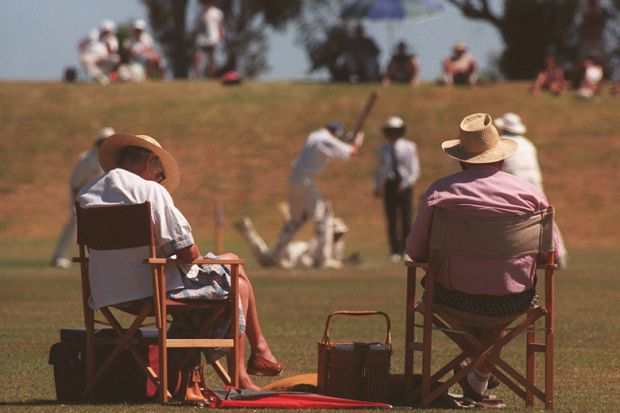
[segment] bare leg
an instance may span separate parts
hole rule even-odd
[[[251,349],[251,353],[272,362],[277,361],[273,355],[262,332],[258,319],[258,315],[255,303],[254,293],[250,282],[242,266],[239,273],[239,289],[246,325],[245,337],[247,336]],[[240,375],[240,387],[250,389],[258,388],[252,382],[247,373],[245,365],[244,340],[241,340],[238,356],[239,362],[237,367]],[[219,256],[224,259],[238,259],[238,255],[231,253],[226,253]]]

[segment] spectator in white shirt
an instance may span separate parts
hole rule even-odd
[[[389,118],[383,127],[383,133],[388,142],[379,147],[374,185],[374,195],[383,198],[386,217],[391,258],[392,262],[398,262],[402,259],[405,249],[405,243],[411,224],[411,218],[413,214],[413,200],[415,184],[420,174],[420,164],[416,144],[404,138],[406,129],[403,119],[394,116]]]
[[[115,134],[104,141],[99,152],[99,160],[105,174],[86,185],[78,192],[77,200],[82,208],[116,205],[129,205],[150,202],[156,246],[159,256],[168,257],[175,255],[181,260],[191,261],[202,256],[195,242],[190,224],[176,207],[170,194],[177,188],[180,180],[180,172],[176,160],[152,137],[144,135]],[[141,263],[147,246],[107,251],[90,249],[89,254],[89,280],[94,308],[124,303],[153,296],[153,289],[148,266]],[[240,333],[247,337],[251,348],[251,354],[246,367],[244,362],[245,340],[241,338],[238,349],[239,358],[237,367],[239,374],[240,387],[251,390],[259,390],[248,375],[275,376],[280,374],[284,366],[275,359],[260,328],[253,290],[245,270],[241,267],[239,275],[239,292],[242,310],[240,317]],[[214,265],[186,268],[170,264],[166,268],[166,290],[172,299],[215,299],[227,296],[230,290],[230,278],[224,266]],[[189,334],[187,325],[173,318],[172,329]],[[213,333],[220,338],[227,331],[225,323]],[[236,254],[228,253],[219,256],[223,259],[236,259]],[[200,312],[195,317],[211,316]]]
[[[207,76],[211,77],[215,76],[216,69],[215,58],[215,52],[217,47],[224,37],[224,14],[219,8],[215,7],[212,0],[200,0],[204,7],[195,23],[196,43],[196,51],[194,57],[194,74],[197,79],[202,78],[203,54],[206,58],[206,72]]]
[[[155,43],[152,37],[146,30],[146,22],[141,19],[136,19],[133,25],[133,32],[131,37],[125,41],[124,46],[129,55],[130,65],[138,65],[142,68],[143,78],[154,78],[163,79],[162,56],[155,48]]]

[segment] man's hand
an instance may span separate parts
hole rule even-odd
[[[186,261],[192,261],[194,260],[202,257],[198,248],[194,243],[193,245],[184,248],[177,251],[176,250],[176,254],[179,260]]]

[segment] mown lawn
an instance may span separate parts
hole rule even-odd
[[[48,267],[54,242],[68,213],[67,178],[79,153],[90,145],[101,126],[112,126],[122,132],[150,134],[160,140],[180,162],[183,176],[174,200],[190,221],[203,252],[212,246],[214,194],[218,194],[225,207],[225,247],[248,259],[248,269],[253,280],[265,333],[277,357],[286,364],[286,376],[316,371],[316,343],[321,338],[327,313],[340,309],[381,309],[390,315],[393,325],[392,373],[402,373],[404,330],[404,267],[388,263],[381,204],[371,196],[375,151],[382,142],[380,127],[390,114],[403,116],[421,153],[422,177],[416,190],[419,196],[431,181],[454,170],[454,166],[441,151],[440,142],[455,137],[460,119],[471,112],[485,111],[497,116],[512,110],[523,116],[530,137],[538,147],[546,194],[558,211],[557,218],[571,255],[570,267],[557,275],[556,402],[557,411],[617,411],[620,400],[619,252],[620,238],[620,121],[617,96],[605,95],[590,101],[579,101],[570,94],[557,98],[546,95],[531,97],[526,83],[506,83],[471,89],[445,89],[426,84],[415,90],[395,85],[382,90],[378,104],[368,121],[366,143],[357,159],[348,163],[334,163],[319,180],[322,191],[348,225],[347,252],[361,252],[363,265],[338,271],[291,271],[259,269],[230,223],[239,216],[249,214],[267,241],[272,243],[282,222],[275,205],[286,198],[286,174],[307,133],[336,118],[351,126],[373,86],[246,82],[241,87],[227,88],[215,82],[173,82],[103,87],[88,84],[30,83],[0,82],[0,329],[0,409],[54,411],[161,411],[155,404],[136,406],[56,406],[51,365],[47,364],[49,347],[58,340],[59,328],[81,326],[81,308],[77,267],[65,272]],[[335,339],[378,340],[385,334],[380,321],[335,320],[332,330]],[[525,411],[520,400],[500,387],[496,393],[507,400],[510,411]],[[521,349],[513,345],[505,357],[518,362]],[[449,353],[449,343],[439,340],[441,355]],[[300,236],[310,236],[309,227]]]
[[[264,331],[276,355],[286,364],[285,377],[316,371],[316,343],[321,338],[327,313],[340,309],[379,309],[389,313],[393,326],[392,334],[393,340],[392,373],[403,373],[404,311],[404,268],[373,257],[361,267],[337,271],[312,271],[293,273],[260,269],[251,264],[248,269],[252,275]],[[81,326],[81,309],[77,267],[67,271],[50,269],[41,265],[21,264],[3,254],[0,261],[0,277],[3,287],[0,291],[0,332],[0,408],[49,411],[147,411],[164,410],[154,405],[60,406],[55,403],[52,367],[47,364],[49,346],[58,340],[59,328]],[[617,278],[618,257],[609,253],[584,255],[575,253],[569,270],[557,272],[556,411],[615,411],[619,401],[617,386],[620,381],[620,337]],[[334,340],[382,340],[386,330],[381,319],[334,318],[329,330]],[[507,400],[511,411],[525,411],[522,402],[501,386],[496,392]],[[520,361],[523,340],[519,338],[506,354],[507,360]],[[453,348],[444,340],[439,338],[439,354],[444,357]],[[265,385],[270,379],[260,377],[256,382]],[[220,386],[213,376],[208,380],[215,387]]]

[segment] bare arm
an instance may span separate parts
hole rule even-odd
[[[178,259],[185,261],[191,261],[202,257],[198,248],[195,244],[192,244],[192,245],[181,249],[176,252]]]

